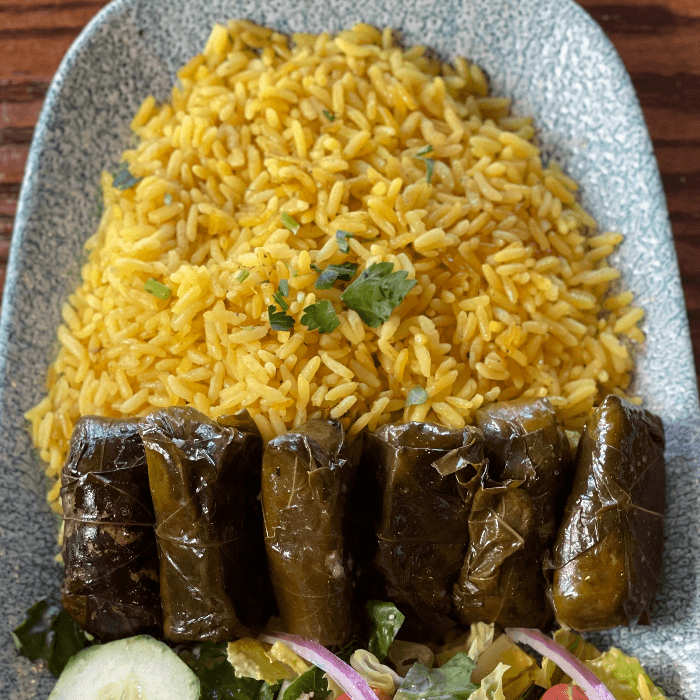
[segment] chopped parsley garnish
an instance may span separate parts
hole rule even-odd
[[[274,299],[277,303],[283,310],[285,312],[289,310],[289,305],[281,292],[282,291],[278,291],[273,294]]]
[[[291,216],[288,214],[283,212],[281,215],[281,221],[284,226],[294,234],[298,232],[300,228],[300,224]]]
[[[311,331],[318,329],[319,333],[330,333],[340,325],[340,321],[337,316],[334,308],[330,301],[326,300],[321,300],[305,308],[300,322]]]
[[[336,233],[337,243],[340,252],[347,254],[349,251],[348,237],[349,238],[355,237],[353,233],[343,230],[339,229]]]
[[[315,284],[316,289],[331,289],[338,278],[339,280],[350,281],[357,273],[358,263],[348,263],[337,265],[329,265],[326,269],[321,271],[317,268],[320,273],[320,275]]]
[[[333,122],[336,118],[336,116],[326,109],[325,110],[324,108],[323,113],[330,122]]]
[[[289,295],[289,287],[288,280],[286,279],[281,279],[279,282],[279,290],[284,297],[290,296]]]
[[[284,310],[280,311],[276,310],[275,306],[271,305],[268,308],[269,319],[272,330],[283,331],[288,331],[292,329],[294,324],[294,318],[286,314]]]
[[[118,170],[114,173],[113,184],[114,187],[121,190],[126,190],[131,188],[143,179],[134,177],[129,170],[127,163],[121,163]]]
[[[427,392],[424,388],[420,387],[414,387],[408,392],[406,400],[404,405],[407,407],[417,405],[421,405],[426,403],[429,397]]]
[[[394,265],[390,262],[383,262],[373,264],[361,273],[348,287],[341,296],[342,301],[350,308],[356,311],[363,321],[368,325],[375,328],[388,320],[394,310],[416,284],[416,280],[407,280],[408,273],[403,270],[392,272]]]
[[[430,185],[434,170],[434,160],[430,158],[425,159],[426,167],[426,182]]]
[[[425,158],[424,156],[429,153],[433,151],[433,145],[428,145],[415,154],[414,158],[416,158],[424,161],[426,165],[426,181],[430,185],[434,170],[434,160],[431,158]]]
[[[153,295],[162,300],[167,300],[171,294],[172,290],[168,287],[153,278],[149,278],[146,282],[144,286],[145,291]]]
[[[164,204],[168,206],[172,204],[173,203],[173,199],[172,194],[168,193],[167,192],[164,196]]]
[[[239,273],[236,279],[239,283],[241,283],[245,281],[248,277],[250,275],[250,271],[246,269],[242,269]]]

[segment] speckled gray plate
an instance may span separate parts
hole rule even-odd
[[[605,229],[619,230],[627,236],[617,259],[625,280],[646,310],[647,344],[638,359],[636,386],[650,409],[662,416],[667,431],[668,505],[663,581],[650,628],[636,627],[605,634],[597,639],[639,656],[671,697],[700,698],[700,605],[698,597],[699,543],[700,412],[686,314],[665,200],[649,137],[628,74],[600,28],[572,0],[419,0],[412,3],[395,0],[116,0],[95,18],[71,48],[52,83],[33,141],[17,215],[0,325],[0,558],[0,616],[0,696],[9,700],[45,698],[53,684],[48,672],[16,656],[9,633],[36,598],[57,593],[61,573],[53,561],[56,524],[45,503],[45,485],[24,426],[23,413],[41,397],[47,365],[54,353],[61,304],[78,277],[82,244],[97,224],[95,212],[100,170],[114,168],[129,140],[129,123],[139,103],[150,93],[165,99],[179,66],[202,49],[212,23],[241,16],[288,31],[339,30],[359,21],[400,29],[407,44],[420,43],[434,47],[443,56],[465,55],[483,65],[496,92],[513,98],[516,112],[534,115],[540,142],[547,157],[555,157],[580,184],[583,203]]]

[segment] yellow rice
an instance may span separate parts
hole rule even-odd
[[[352,434],[395,420],[433,421],[456,428],[469,423],[484,401],[548,395],[568,429],[577,429],[604,394],[627,390],[633,365],[628,347],[644,338],[638,327],[643,315],[628,292],[610,294],[619,274],[606,260],[623,238],[617,233],[596,233],[594,220],[576,202],[576,184],[553,163],[543,167],[530,119],[511,116],[507,99],[487,96],[487,81],[479,68],[458,57],[450,67],[428,57],[423,47],[399,48],[390,33],[361,24],[336,36],[299,34],[289,37],[244,21],[215,26],[203,52],[181,69],[169,103],[146,99],[132,122],[139,145],[123,154],[131,173],[142,180],[127,190],[114,188],[111,175],[103,174],[105,211],[96,234],[85,244],[90,256],[82,271],[82,282],[63,307],[59,354],[49,370],[46,398],[27,413],[36,445],[53,481],[58,478],[74,423],[80,415],[141,416],[157,407],[190,404],[214,418],[247,407],[266,439],[302,423],[320,410],[341,420]],[[340,301],[341,289],[317,290],[314,266],[358,262],[360,270],[386,260],[418,283],[385,324],[372,329]],[[331,300],[342,325],[330,334],[310,331],[299,322],[304,308],[320,299]],[[267,310],[282,280],[288,280],[292,332],[272,331]],[[173,290],[163,301],[143,289],[151,277]],[[427,390],[427,402],[405,408],[407,393],[416,386]],[[339,251],[335,232],[350,231],[348,255]],[[301,224],[296,235],[282,225],[283,211]],[[48,500],[60,512],[56,480]],[[435,170],[428,183],[428,156]]]

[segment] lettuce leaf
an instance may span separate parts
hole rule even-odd
[[[483,678],[478,688],[469,696],[468,700],[505,700],[503,688],[503,678],[505,673],[509,670],[509,666],[500,662],[495,669],[489,674]]]
[[[227,650],[227,657],[235,672],[238,677],[250,677],[273,684],[280,680],[292,680],[298,675],[290,666],[278,660],[271,659],[267,653],[263,644],[259,640],[250,638],[243,638],[228,643]]]
[[[46,599],[42,599],[28,609],[26,619],[10,634],[19,653],[33,661],[43,659],[47,661],[50,672],[58,678],[69,660],[86,646],[90,645],[94,640],[88,637],[79,625],[59,606],[50,604]]]
[[[395,696],[395,700],[467,700],[480,687],[471,682],[471,675],[476,663],[465,653],[461,652],[454,656],[444,665],[436,669],[432,669],[420,663],[414,664],[409,671]],[[503,696],[502,691],[500,696],[492,695],[475,696],[475,700],[490,698],[502,700]]]
[[[324,700],[329,694],[328,682],[325,676],[324,671],[319,668],[314,666],[294,680],[286,689],[282,695],[281,700],[297,700],[301,694],[311,694],[315,700]]]
[[[392,643],[405,619],[405,617],[393,603],[373,600],[367,602],[366,607],[372,623],[372,629],[369,640],[368,649],[380,662],[384,660]]]
[[[655,686],[636,658],[627,656],[618,649],[614,647],[597,658],[586,661],[586,666],[593,671],[598,678],[603,681],[617,700],[638,700],[640,696],[639,687],[640,678],[646,685],[652,700],[666,700],[664,695],[659,688]]]
[[[618,649],[613,647],[603,654],[594,646],[572,631],[558,630],[554,635],[554,639],[584,663],[608,688],[617,700],[640,700],[639,683],[645,683],[652,700],[667,700],[662,692],[652,681],[636,658],[627,656]],[[571,679],[567,676],[550,660],[545,658],[542,667],[545,676],[552,685],[560,683],[570,683]]]
[[[281,681],[271,685],[265,681],[247,677],[241,678],[237,677],[234,668],[229,662],[227,656],[227,647],[225,643],[204,642],[196,648],[194,652],[187,650],[179,652],[180,658],[188,665],[201,681],[201,693],[200,700],[274,700],[281,687]]]

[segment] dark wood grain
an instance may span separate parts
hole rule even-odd
[[[68,48],[93,16],[107,4],[107,0],[1,0],[0,5],[0,301],[4,283],[11,236],[21,182],[33,132],[50,82]]]
[[[688,313],[697,373],[700,382],[700,253],[700,2],[696,0],[658,0],[654,2],[623,0],[613,3],[601,0],[582,0],[581,4],[601,26],[615,45],[630,74],[638,95],[652,139],[662,178],[670,215]]]
[[[700,367],[700,0],[579,0],[581,4],[601,26],[616,47],[632,78],[651,134],[664,185],[676,244],[691,330],[696,366]],[[33,130],[49,83],[67,49],[90,19],[106,4],[106,0],[6,0],[0,4],[0,289],[3,282],[18,194]]]

